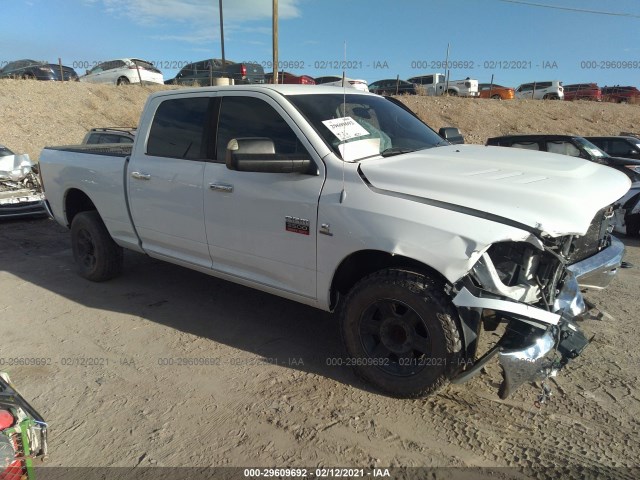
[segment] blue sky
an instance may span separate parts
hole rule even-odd
[[[344,59],[346,41],[347,76],[372,81],[385,78],[404,78],[428,72],[444,71],[440,67],[450,43],[451,78],[472,77],[486,83],[494,73],[496,83],[514,86],[527,81],[557,79],[567,83],[596,82],[601,85],[626,84],[640,86],[640,0],[605,2],[598,0],[532,0],[521,3],[499,0],[280,0],[279,42],[279,56],[285,70],[315,76],[341,74],[340,61]],[[0,65],[20,57],[55,62],[61,57],[64,64],[75,67],[79,74],[99,61],[125,57],[137,57],[157,62],[167,79],[172,78],[180,65],[191,61],[220,56],[218,0],[1,0],[4,27],[0,33]],[[271,0],[223,0],[226,58],[236,61],[259,61],[268,71],[271,58]],[[534,6],[526,3],[626,14],[622,16],[587,13]]]

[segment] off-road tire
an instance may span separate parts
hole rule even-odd
[[[342,339],[347,353],[347,364],[353,366],[357,375],[376,388],[395,397],[406,398],[422,397],[434,393],[444,386],[459,367],[462,347],[457,315],[441,284],[420,273],[396,269],[385,269],[365,277],[354,286],[342,303],[340,315]]]
[[[122,271],[123,259],[123,249],[114,242],[99,215],[97,211],[80,212],[74,217],[71,226],[71,238],[72,250],[78,273],[86,279],[97,282],[109,280],[119,275]]]

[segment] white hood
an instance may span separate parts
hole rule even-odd
[[[360,163],[360,168],[372,186],[385,190],[470,208],[507,218],[554,236],[585,233],[596,213],[624,195],[631,183],[625,175],[611,168],[578,158],[563,155],[522,150],[513,148],[464,145],[453,145],[385,158],[368,159]]]

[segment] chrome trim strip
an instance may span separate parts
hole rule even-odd
[[[214,191],[218,191],[228,193],[232,193],[233,191],[233,187],[232,185],[222,184],[209,184],[209,188]]]

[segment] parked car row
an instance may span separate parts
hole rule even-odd
[[[232,80],[236,84],[273,83],[273,73],[265,73],[261,65],[254,63],[237,63],[229,60],[207,59],[187,64],[171,79],[165,81],[162,72],[151,62],[136,58],[122,58],[99,63],[80,77],[74,69],[67,66],[27,59],[10,62],[0,69],[0,78],[10,78],[48,80],[77,80],[94,83],[106,83],[121,85],[140,83],[145,84],[161,84],[207,86],[219,83],[217,79],[224,78]],[[383,79],[368,84],[366,80],[347,78],[344,86],[385,95],[404,94],[416,94],[462,96],[505,100],[516,99],[587,100],[621,103],[640,102],[640,90],[633,86],[606,86],[601,88],[595,83],[582,83],[565,85],[559,80],[538,81],[522,84],[515,88],[489,83],[481,83],[468,77],[462,80],[447,80],[444,73],[433,73],[412,77],[406,80],[394,79]],[[279,72],[278,83],[311,85],[318,84],[342,86],[343,77],[338,75],[325,76],[314,78],[307,75],[298,75],[288,72]]]
[[[73,68],[45,62],[27,59],[23,59],[7,63],[0,71],[0,78],[32,79],[41,80],[51,80],[58,81],[62,80],[69,81],[78,81],[78,76]]]
[[[488,138],[486,146],[498,146],[553,153],[581,158],[613,168],[623,173],[631,180],[632,184],[628,192],[613,204],[613,227],[618,232],[633,236],[640,236],[640,174],[638,170],[640,166],[640,139],[632,137],[583,137],[571,135],[531,134],[519,134]],[[619,151],[624,151],[628,156],[613,156],[608,152],[601,149],[589,140],[595,139],[599,144],[608,146],[615,145],[629,144],[631,148],[626,149],[621,146]]]

